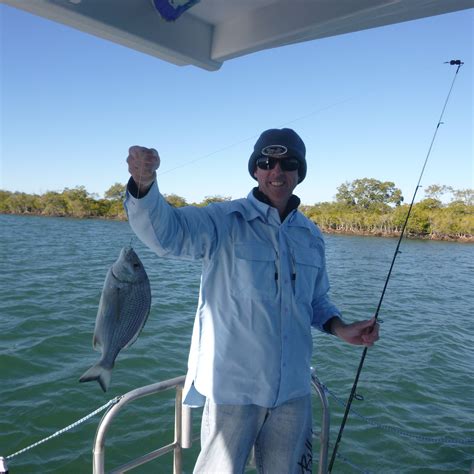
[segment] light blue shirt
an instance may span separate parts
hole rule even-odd
[[[203,405],[206,396],[219,404],[254,404],[266,407],[275,407],[287,401],[310,393],[310,369],[312,349],[311,326],[323,331],[323,326],[332,316],[340,316],[340,312],[328,299],[329,282],[326,271],[324,243],[320,230],[298,210],[292,210],[282,223],[276,209],[258,200],[250,193],[247,198],[214,204],[201,208],[193,207],[171,208],[154,184],[146,196],[137,200],[127,192],[125,204],[131,227],[140,239],[160,256],[202,260],[202,272],[199,299],[193,330],[184,395],[184,403],[193,406]]]

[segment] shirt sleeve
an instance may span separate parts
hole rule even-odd
[[[139,199],[133,196],[134,192],[133,184],[129,183],[124,204],[130,225],[135,233],[142,242],[160,256],[168,256],[196,260],[208,257],[214,251],[217,244],[217,230],[215,221],[209,209],[190,206],[179,208],[174,208],[170,206],[160,192],[157,183],[153,184],[148,193]]]
[[[326,267],[324,243],[321,238],[321,244],[319,249],[321,266],[319,268],[314,288],[312,304],[313,316],[311,325],[322,332],[328,332],[324,325],[332,318],[336,316],[342,318],[340,310],[337,307],[330,299],[328,294],[330,287]]]

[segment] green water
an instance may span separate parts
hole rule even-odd
[[[123,246],[133,238],[127,223],[106,221],[6,216],[0,216],[1,283],[0,288],[0,456],[9,456],[85,416],[114,397],[135,388],[184,374],[199,284],[200,264],[160,259],[135,240],[133,244],[145,266],[151,281],[153,302],[150,317],[137,343],[118,357],[109,392],[104,394],[96,383],[78,384],[79,377],[99,356],[90,346],[96,313],[105,274]],[[465,244],[404,240],[380,315],[384,321],[380,343],[369,351],[358,388],[365,400],[355,402],[354,407],[365,419],[351,414],[340,447],[342,458],[337,460],[333,473],[369,472],[376,473],[467,473],[474,455],[474,355],[473,294],[474,245]],[[376,307],[396,243],[393,239],[335,236],[326,236],[328,265],[332,286],[332,295],[348,321],[368,317]],[[173,441],[173,406],[172,391],[140,400],[126,408],[113,425],[107,438],[106,465],[108,469]],[[91,473],[92,445],[100,415],[68,432],[29,451],[8,459],[10,473]],[[362,350],[344,344],[332,337],[314,332],[314,364],[320,378],[341,401],[347,399]],[[171,473],[171,454],[131,472],[144,473]],[[344,408],[330,395],[332,438],[334,441]],[[185,472],[191,472],[198,446],[185,452]],[[194,423],[198,434],[200,411],[194,410]],[[315,397],[315,421],[320,414]],[[429,438],[443,438],[431,443]]]

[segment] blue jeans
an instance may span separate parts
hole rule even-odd
[[[274,408],[266,408],[255,405],[217,405],[208,399],[204,407],[201,428],[201,450],[194,469],[194,474],[240,474],[244,472],[252,447],[255,445],[255,458],[257,470],[261,474],[303,474],[312,472],[312,433],[311,400],[310,395],[292,400]]]

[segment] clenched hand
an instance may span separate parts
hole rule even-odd
[[[129,154],[127,158],[128,169],[133,179],[137,185],[140,195],[144,195],[149,189],[156,179],[156,171],[160,165],[160,158],[156,149],[139,146],[133,146],[129,148]]]

